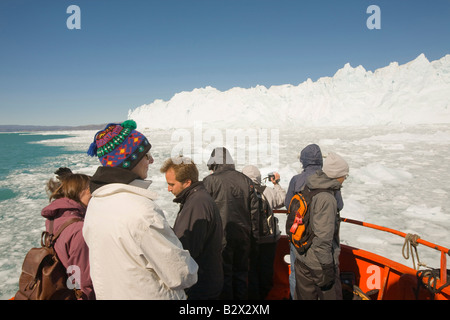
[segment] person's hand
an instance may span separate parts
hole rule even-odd
[[[272,175],[270,180],[274,185],[278,184],[278,183],[280,179],[280,174],[276,172],[273,172],[273,177]]]
[[[330,290],[333,286],[335,282],[335,269],[334,262],[330,264],[322,265],[322,279],[320,283],[318,283],[319,288],[324,291]]]

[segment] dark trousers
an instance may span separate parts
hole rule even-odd
[[[307,266],[296,259],[295,262],[296,291],[296,300],[342,300],[342,288],[339,275],[339,268],[336,268],[335,283],[331,289],[325,291],[320,289],[320,287],[316,284],[321,282],[323,275],[321,270],[312,269]]]
[[[248,282],[249,260],[250,252],[251,248],[249,236],[243,236],[242,233],[239,237],[227,236],[227,243],[222,253],[223,261],[224,283],[220,299],[225,300],[244,300],[248,299]]]
[[[250,260],[249,283],[249,293],[248,298],[252,300],[258,300],[265,299],[267,295],[273,287],[273,267],[277,242],[272,243],[267,243],[256,245],[255,243],[256,249],[251,251]]]

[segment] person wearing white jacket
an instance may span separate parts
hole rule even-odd
[[[87,210],[83,231],[83,235],[88,246],[91,266],[91,276],[97,299],[146,299],[150,300],[167,299],[186,299],[185,289],[197,283],[198,266],[171,229],[162,211],[155,203],[156,194],[148,189],[150,182],[146,181],[148,166],[153,160],[148,152],[152,146],[144,136],[136,130],[135,122],[130,120],[120,124],[110,124],[96,134],[88,154],[98,156],[102,164],[91,179],[90,185],[92,197]]]

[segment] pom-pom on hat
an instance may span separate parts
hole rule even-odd
[[[110,123],[104,129],[99,131],[95,134],[94,139],[87,153],[89,156],[98,156],[102,165],[106,167],[120,167],[126,169],[132,169],[148,152],[151,148],[151,145],[145,136],[141,133],[135,130],[137,126],[135,120],[128,120],[120,124]]]

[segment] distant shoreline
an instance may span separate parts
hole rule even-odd
[[[100,130],[104,128],[107,124],[97,124],[95,125],[69,126],[51,126],[29,125],[0,125],[0,132],[27,132],[48,131],[62,131],[93,130]]]

